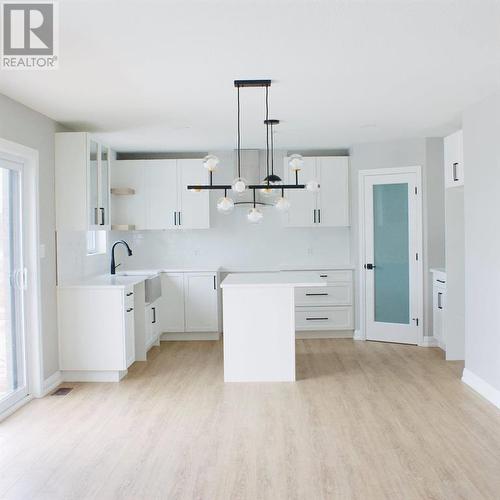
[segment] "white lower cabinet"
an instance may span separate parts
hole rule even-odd
[[[183,273],[162,273],[161,333],[174,333],[219,332],[220,328],[219,315],[219,275],[215,272],[187,272]]]
[[[295,309],[296,331],[348,330],[353,330],[354,326],[353,309],[353,283],[352,270],[331,270],[314,271],[327,282],[327,286],[310,288],[302,287],[295,289]]]
[[[441,349],[446,350],[446,333],[445,322],[446,300],[447,289],[446,286],[446,273],[439,271],[433,271],[433,335]]]
[[[134,316],[135,312],[133,288],[108,287],[60,287],[58,291],[58,324],[60,343],[60,367],[64,381],[117,381],[125,375],[128,368],[135,360]]]

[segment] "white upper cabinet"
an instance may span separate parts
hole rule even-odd
[[[209,191],[194,192],[187,189],[187,185],[200,184],[208,184],[207,170],[203,168],[202,161],[198,159],[182,159],[177,161],[179,204],[178,226],[182,228],[201,229],[210,227],[209,196]]]
[[[444,148],[445,188],[449,188],[464,185],[464,174],[463,151],[463,134],[462,130],[460,130],[444,138]]]
[[[106,230],[110,228],[109,164],[111,153],[109,148],[95,140],[90,134],[83,132],[71,132],[67,133],[56,133],[55,138],[55,174],[56,196],[56,230],[85,230],[94,229]]]
[[[165,160],[121,160],[113,162],[111,177],[111,187],[113,191],[120,189],[120,194],[113,195],[113,226],[133,226],[137,229],[163,230],[168,229],[194,229],[209,228],[209,195],[208,191],[197,193],[186,190],[189,184],[208,184],[208,173],[203,167],[201,159],[167,159]],[[128,187],[134,194],[126,195]]]
[[[144,162],[144,173],[146,192],[146,212],[147,216],[146,223],[146,229],[160,230],[173,228],[177,226],[178,210],[177,167],[176,160],[149,160]]]
[[[287,225],[297,227],[326,227],[349,226],[349,157],[305,157],[303,167],[299,174],[299,183],[304,184],[313,179],[319,181],[321,187],[319,193],[314,193],[304,190],[287,190],[286,195],[292,203],[287,218]],[[289,158],[285,157],[284,169],[285,173],[284,178],[287,184],[295,184],[295,173],[291,172],[288,164]]]

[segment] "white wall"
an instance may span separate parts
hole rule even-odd
[[[214,191],[210,194],[211,226],[210,230],[148,231],[129,233],[113,232],[111,236],[112,241],[124,237],[133,246],[134,256],[122,258],[123,265],[132,268],[192,266],[216,266],[246,268],[270,268],[282,265],[317,265],[350,264],[350,228],[290,228],[284,227],[281,214],[271,207],[265,209],[263,222],[258,225],[249,224],[246,219],[246,214],[250,207],[236,208],[232,214],[222,215],[216,211],[216,201],[223,193]],[[214,152],[221,160],[219,169],[214,175],[214,183],[231,183],[235,175],[235,156],[233,151]],[[275,172],[282,176],[284,152],[276,152]],[[265,165],[261,154],[261,168]],[[261,169],[261,178],[265,175]]]
[[[490,98],[466,110],[463,117],[465,181],[464,192],[465,242],[465,348],[466,352],[464,377],[469,376],[476,377],[483,389],[488,387],[496,393],[497,403],[500,408],[500,234],[499,225],[500,201],[500,92]]]
[[[55,242],[55,211],[54,188],[54,133],[63,129],[56,122],[0,94],[0,137],[23,145],[38,150],[39,154],[40,243],[45,246],[45,258],[41,259],[40,277],[41,281],[43,368],[44,377],[47,378],[58,370],[58,345],[56,311],[56,293],[55,289],[56,275]]]
[[[443,161],[443,140],[436,138],[429,139],[421,138],[378,143],[370,143],[353,145],[350,150],[351,164],[351,247],[353,262],[358,263],[359,219],[358,174],[360,170],[384,168],[391,168],[420,165],[422,169],[423,202],[424,284],[424,318],[425,324],[424,335],[431,334],[432,330],[432,299],[431,280],[428,270],[433,267],[443,267],[445,258],[444,253],[444,184]],[[356,293],[356,328],[359,328],[359,293]],[[358,283],[359,275],[355,281]]]

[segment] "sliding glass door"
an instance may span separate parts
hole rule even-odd
[[[0,413],[26,396],[28,392],[27,387],[23,303],[26,280],[26,273],[23,261],[22,214],[22,164],[5,159],[0,156]]]

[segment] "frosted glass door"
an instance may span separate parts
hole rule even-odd
[[[365,319],[366,339],[371,340],[417,344],[422,332],[422,293],[421,242],[421,200],[418,185],[418,177],[416,173],[389,173],[377,175],[365,175],[364,180],[364,214],[364,262],[363,266],[365,306]]]
[[[21,184],[22,180],[22,164],[0,159],[0,413],[26,396],[27,392],[25,365],[23,296],[26,282],[26,272],[23,265],[22,236]]]
[[[373,186],[373,212],[374,222],[373,226],[374,248],[374,311],[375,321],[391,323],[409,324],[409,233],[408,210],[408,183],[399,184],[381,184]]]

